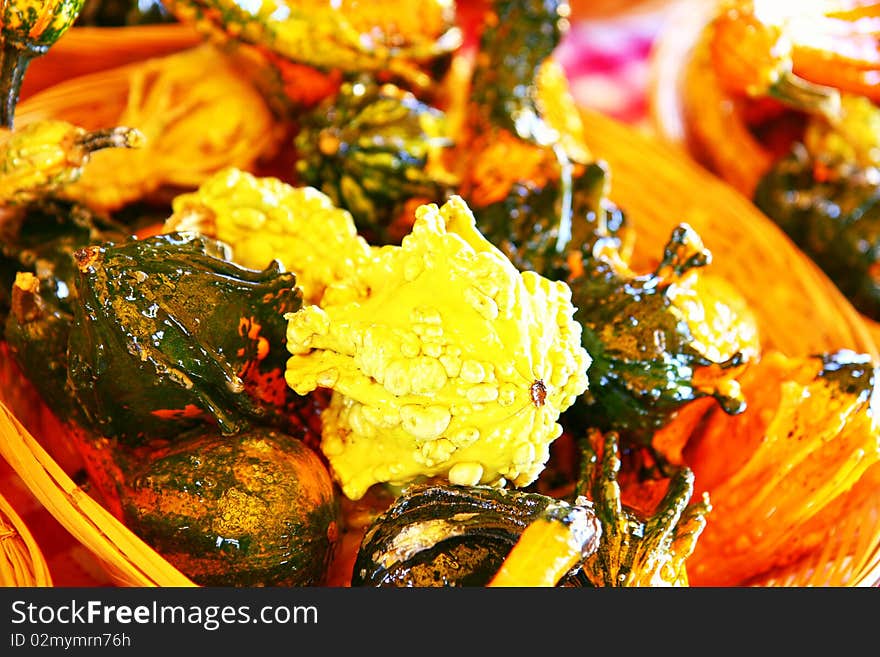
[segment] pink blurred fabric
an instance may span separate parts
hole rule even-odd
[[[649,79],[649,59],[653,43],[659,32],[661,21],[658,14],[647,13],[600,20],[582,20],[574,23],[557,50],[556,56],[568,74],[573,95],[580,105],[595,109],[623,122],[639,125],[644,124],[648,117],[647,90]]]

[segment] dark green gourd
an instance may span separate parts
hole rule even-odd
[[[741,365],[745,357],[739,350],[723,363],[714,362],[697,350],[689,322],[673,301],[674,283],[690,270],[707,265],[712,257],[692,228],[683,224],[676,228],[665,248],[663,258],[654,272],[638,276],[621,266],[614,242],[605,250],[597,245],[596,256],[583,261],[584,273],[570,282],[576,317],[583,327],[582,343],[593,358],[588,374],[589,388],[569,411],[567,420],[574,427],[591,427],[620,432],[622,438],[649,445],[654,432],[667,424],[676,412],[692,400],[713,395],[729,413],[737,413],[745,410],[745,401],[737,388],[729,390],[698,385],[694,375],[699,368],[716,367],[722,372]]]
[[[150,439],[172,437],[188,427],[207,422],[216,423],[224,434],[240,431],[253,421],[297,431],[296,407],[306,400],[291,391],[282,377],[287,359],[285,313],[299,309],[302,297],[292,273],[282,271],[276,261],[261,271],[242,268],[227,259],[228,249],[220,242],[191,233],[170,233],[139,240],[89,247],[78,251],[78,303],[69,341],[70,382],[96,431],[125,444],[137,444]]]
[[[536,493],[479,486],[460,486],[444,484],[419,484],[409,488],[368,528],[357,555],[352,576],[352,586],[411,587],[456,587],[485,586],[491,580],[527,526],[553,505],[564,506],[567,502]],[[579,585],[578,573],[574,570],[559,584],[563,586]]]
[[[125,467],[120,492],[123,517],[126,525],[196,583],[207,586],[307,586],[324,584],[339,539],[339,506],[330,475],[318,455],[297,438],[265,428],[255,428],[227,437],[214,430],[185,437],[171,448],[150,453],[146,459],[132,459]]]
[[[446,118],[443,112],[417,99],[412,93],[390,84],[379,84],[366,78],[342,84],[338,92],[302,118],[296,141],[298,155],[297,172],[303,182],[324,192],[340,207],[351,213],[359,230],[375,243],[397,243],[408,233],[414,218],[407,202],[442,202],[451,188],[448,177],[438,165],[440,152],[451,144],[446,132]]]

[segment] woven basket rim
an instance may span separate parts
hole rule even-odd
[[[72,480],[54,461],[50,455],[21,423],[4,403],[0,400],[0,453],[6,460],[41,504],[82,544],[88,548],[117,582],[130,586],[196,586],[193,582],[179,571],[117,519]]]
[[[13,578],[18,574],[19,578],[8,581],[0,580],[0,586],[16,586],[49,587],[53,585],[52,578],[47,562],[42,551],[27,525],[6,497],[0,494],[0,542],[12,542],[17,553],[28,569],[28,573],[20,573],[10,566]],[[6,555],[7,550],[0,550],[1,554]],[[6,569],[0,568],[0,574]]]

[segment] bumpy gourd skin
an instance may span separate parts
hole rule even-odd
[[[574,427],[587,426],[620,433],[623,439],[649,445],[654,432],[665,425],[685,404],[699,397],[714,396],[729,413],[744,411],[745,403],[734,378],[738,366],[757,356],[756,338],[746,318],[735,318],[731,325],[716,327],[706,322],[708,303],[702,303],[699,292],[694,293],[695,270],[708,264],[712,256],[690,226],[682,224],[674,231],[656,271],[646,275],[635,275],[623,261],[616,245],[600,239],[594,248],[594,257],[584,261],[584,273],[571,281],[577,320],[583,325],[583,344],[595,360],[589,371],[590,387],[566,417]],[[700,369],[714,375],[701,378],[697,374]]]
[[[302,117],[296,143],[298,157],[296,170],[303,183],[317,187],[327,194],[336,205],[351,212],[360,231],[373,243],[399,243],[412,226],[403,222],[413,217],[405,208],[411,199],[418,204],[444,201],[454,182],[438,161],[445,149],[451,145],[445,113],[419,100],[411,93],[391,84],[380,85],[365,78],[341,85],[338,93]]]
[[[549,445],[562,431],[556,419],[586,388],[590,357],[580,344],[580,328],[574,320],[569,287],[531,272],[521,273],[475,229],[473,216],[461,197],[454,196],[440,208],[433,204],[419,207],[412,233],[398,246],[376,247],[372,258],[351,278],[327,289],[321,304],[289,314],[287,383],[301,395],[322,386],[335,391],[323,418],[322,448],[345,495],[356,500],[378,482],[404,483],[423,476],[443,476],[454,484],[529,484],[537,478],[549,456]]]
[[[144,144],[144,136],[136,129],[120,127],[90,132],[63,120],[45,119],[4,134],[0,143],[0,201],[7,203],[21,203],[34,200],[78,179],[92,152],[109,147],[134,148]]]
[[[358,234],[350,213],[334,206],[329,197],[312,187],[293,187],[276,178],[255,176],[234,167],[219,172],[208,179],[194,192],[180,195],[173,200],[173,213],[165,224],[165,230],[176,231],[192,230],[208,237],[221,240],[232,248],[232,260],[243,266],[259,270],[275,260],[295,274],[305,302],[318,303],[328,285],[351,277],[362,263],[369,258],[370,246]]]

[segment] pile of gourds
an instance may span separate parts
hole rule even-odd
[[[174,195],[160,224],[143,231],[143,208],[135,203],[110,213],[73,184],[89,169],[92,145],[137,147],[135,126],[113,132],[126,140],[104,141],[61,121],[53,132],[12,131],[4,145],[0,185],[5,214],[0,269],[3,336],[17,364],[65,424],[84,461],[93,490],[111,511],[198,584],[219,585],[507,586],[680,586],[730,577],[741,583],[811,548],[783,549],[802,518],[762,512],[808,494],[811,507],[822,509],[877,459],[878,437],[870,421],[874,373],[862,357],[843,353],[796,361],[762,354],[756,326],[740,294],[703,275],[713,256],[685,223],[672,233],[654,271],[639,274],[628,265],[635,231],[611,200],[608,168],[583,146],[579,116],[553,52],[568,28],[566,2],[496,0],[481,7],[472,26],[451,2],[410,2],[394,27],[381,21],[383,4],[283,3],[290,11],[264,14],[227,0],[174,0],[166,8],[223,41],[217,56],[237,58],[277,109],[277,120],[295,133],[286,146],[296,163],[271,175],[227,166]],[[765,482],[765,467],[788,449],[786,439],[798,442],[802,476],[777,500],[773,492],[738,505],[739,495]],[[766,539],[736,570],[724,571],[729,535],[747,526]],[[805,489],[830,443],[849,447],[831,487]],[[752,378],[771,392],[753,408]],[[718,426],[749,439],[721,442]],[[789,389],[808,390],[817,407]],[[818,425],[822,439],[801,441]],[[744,466],[719,472],[718,461]]]

